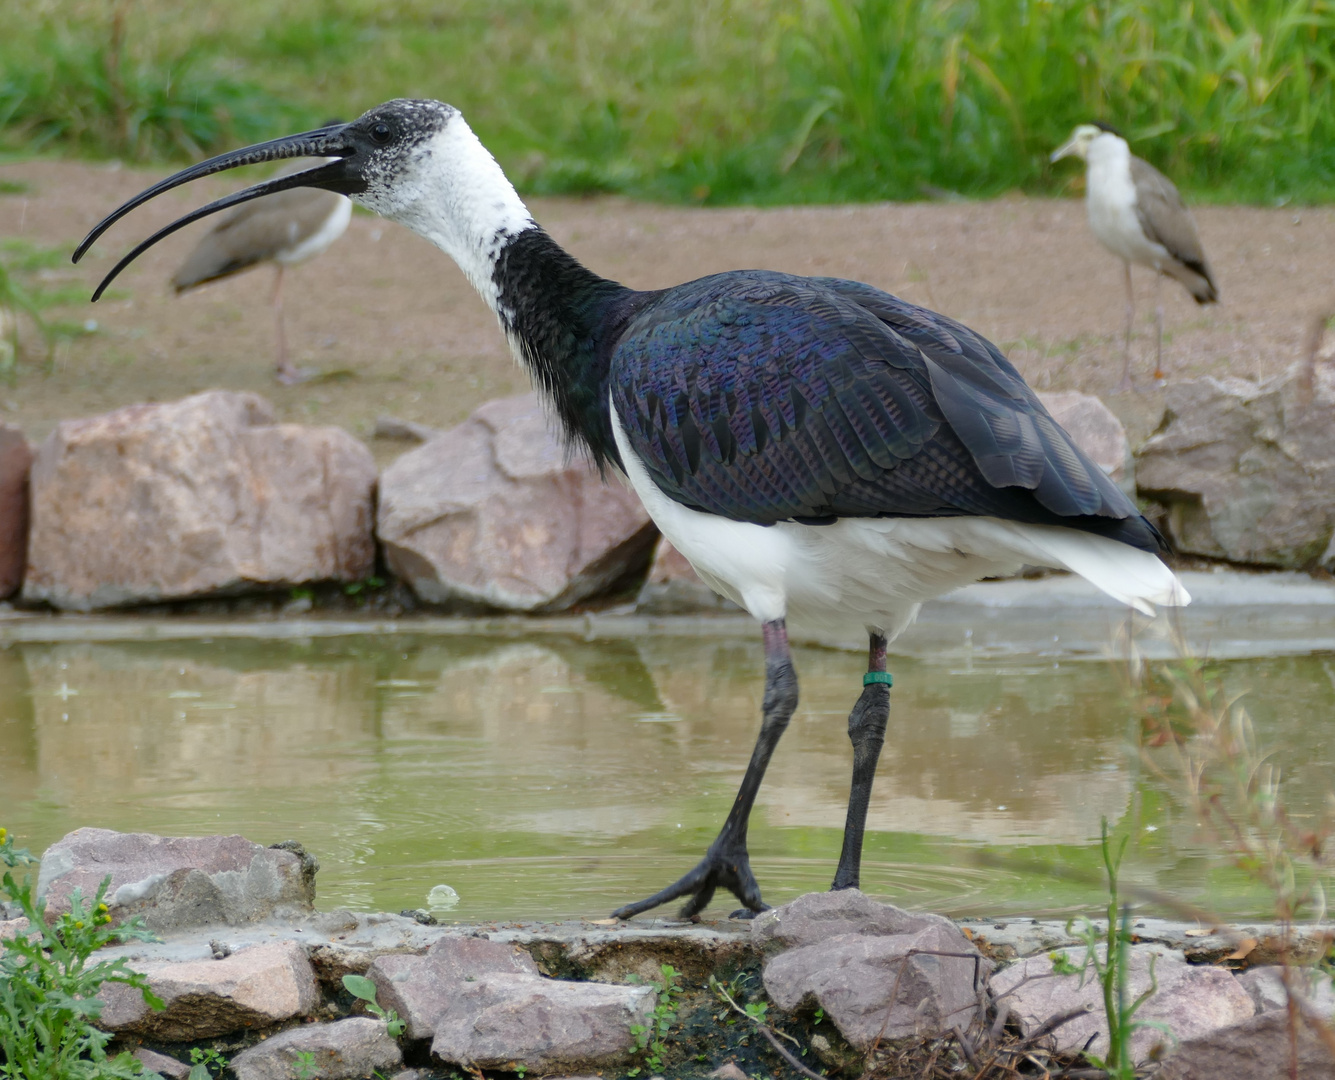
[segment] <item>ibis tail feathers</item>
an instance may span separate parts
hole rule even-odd
[[[1192,598],[1175,574],[1156,555],[1095,534],[1057,527],[1026,525],[1010,525],[1033,550],[1029,560],[1035,564],[1064,568],[1082,577],[1111,597],[1147,615],[1154,615],[1154,605],[1185,606]]]

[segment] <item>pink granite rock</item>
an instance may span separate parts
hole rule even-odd
[[[142,1047],[134,1051],[133,1056],[144,1066],[145,1070],[156,1073],[171,1080],[187,1080],[191,1070],[191,1066],[175,1058]]]
[[[1154,1074],[1157,1080],[1290,1080],[1335,1080],[1335,1055],[1309,1024],[1299,1023],[1291,1035],[1287,1011],[1271,1011],[1242,1022],[1185,1040],[1165,1057],[1159,1071]]]
[[[636,1044],[630,1027],[647,1024],[655,1002],[655,993],[650,987],[562,981],[525,974],[492,973],[455,984],[440,1015],[431,1048],[433,1055],[447,1062],[484,1068],[553,1072],[613,1066],[628,1062]]]
[[[304,915],[313,911],[315,862],[302,851],[258,845],[238,835],[195,838],[166,838],[150,834],[127,834],[103,829],[83,828],[67,835],[43,853],[37,894],[46,898],[48,919],[69,910],[70,895],[76,887],[90,901],[104,877],[112,877],[106,900],[117,923],[137,913],[144,916],[147,927],[158,930],[217,924],[237,925],[277,915]]]
[[[1122,423],[1112,411],[1096,396],[1075,391],[1037,393],[1038,398],[1057,422],[1068,432],[1078,447],[1098,465],[1116,482],[1121,483],[1128,475],[1131,458],[1128,440]]]
[[[1140,492],[1167,507],[1166,530],[1175,550],[1237,562],[1297,569],[1335,567],[1335,372],[1319,367],[1309,388],[1297,368],[1259,383],[1232,377],[1208,377],[1169,385],[1162,427],[1138,450],[1135,475]]]
[[[1150,986],[1150,963],[1153,958],[1157,991],[1136,1011],[1137,1022],[1155,1021],[1166,1025],[1177,1040],[1189,1040],[1250,1018],[1256,1009],[1251,997],[1230,971],[1219,967],[1189,964],[1180,953],[1155,945],[1136,945],[1131,947],[1130,992],[1132,1000]],[[1011,1014],[1026,1033],[1052,1017],[1078,1008],[1087,1007],[1087,1014],[1064,1024],[1053,1033],[1060,1049],[1074,1051],[1086,1046],[1100,1056],[1108,1051],[1107,1026],[1099,982],[1088,971],[1082,986],[1079,975],[1055,975],[1050,954],[1022,959],[991,977],[992,994],[1010,1005]],[[1157,1045],[1172,1043],[1160,1030],[1143,1026],[1132,1035],[1132,1056],[1137,1062],[1145,1060]],[[1084,949],[1062,950],[1076,965],[1084,959]]]
[[[331,1023],[317,1023],[284,1031],[244,1051],[231,1060],[230,1068],[237,1080],[289,1080],[298,1074],[296,1067],[299,1054],[310,1054],[315,1068],[310,1074],[325,1080],[357,1080],[364,1077],[384,1075],[402,1065],[402,1053],[397,1043],[387,1034],[384,1022],[369,1018],[355,1017]]]
[[[908,911],[872,899],[856,888],[804,894],[785,905],[760,913],[752,922],[752,936],[768,953],[810,945],[844,935],[884,936],[916,934],[930,927],[956,932],[961,950],[976,951],[951,920],[936,914]]]
[[[478,938],[444,938],[434,944],[424,956],[396,955],[378,957],[365,973],[376,985],[378,1002],[384,1009],[393,1009],[407,1025],[405,1033],[410,1040],[434,1037],[437,1023],[453,995],[463,983],[475,980],[480,975],[497,973],[539,975],[538,969],[528,953],[516,946]]]
[[[605,481],[582,458],[569,456],[534,393],[484,403],[467,421],[402,456],[386,469],[381,479],[377,530],[391,569],[429,603],[462,602],[518,611],[556,611],[593,596],[647,561],[656,531],[635,495],[612,477]]]
[[[766,992],[778,1008],[791,1012],[806,1004],[821,1007],[852,1046],[865,1051],[879,1040],[917,1035],[932,1036],[950,1031],[956,1025],[966,1029],[977,1013],[980,984],[992,965],[945,919],[908,932],[879,935],[872,933],[844,933],[785,951],[769,961],[762,972]]]
[[[135,405],[92,418],[62,422],[40,446],[31,472],[32,520],[24,598],[72,610],[86,610],[325,580],[356,581],[374,569],[373,502],[376,473],[371,453],[341,429],[275,423],[272,407],[256,394],[210,391],[169,404]]]
[[[99,993],[106,1004],[97,1023],[105,1030],[132,1033],[172,1041],[192,1041],[249,1029],[260,1029],[313,1012],[320,999],[315,973],[303,949],[291,940],[239,949],[224,958],[179,962],[130,960],[130,966],[148,977],[149,985],[167,1006],[162,1012],[150,1009],[137,988],[109,983]]]
[[[15,919],[5,920],[0,918],[0,941],[16,937],[28,931],[30,924],[27,918],[21,917]]]
[[[0,600],[16,592],[22,582],[26,559],[29,513],[29,474],[32,457],[31,451],[23,434],[0,423]]]

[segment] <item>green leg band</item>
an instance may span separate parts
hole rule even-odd
[[[876,672],[872,671],[864,674],[863,681],[864,686],[875,684],[883,684],[889,687],[893,685],[893,677],[891,673],[887,672]]]

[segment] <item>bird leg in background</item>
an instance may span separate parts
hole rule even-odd
[[[277,357],[277,377],[279,382],[289,385],[298,381],[295,370],[290,367],[287,355],[287,347],[283,312],[282,289],[284,273],[284,263],[275,262],[276,274],[272,302],[275,318]]]
[[[1161,364],[1163,321],[1163,309],[1161,297],[1162,281],[1164,276],[1162,272],[1156,271],[1155,276],[1156,333],[1156,364],[1153,376],[1155,380],[1164,380],[1164,375]]]
[[[723,826],[700,863],[678,881],[650,897],[613,911],[613,918],[626,919],[677,898],[691,896],[680,912],[681,918],[692,918],[707,906],[719,885],[735,894],[747,910],[733,916],[747,916],[767,909],[749,864],[747,832],[752,807],[774,749],[787,726],[798,702],[798,685],[791,658],[785,622],[781,619],[763,624],[766,665],[766,677],[761,730],[733,806]]]
[[[889,676],[885,674],[887,639],[874,631],[870,636],[868,670],[871,681],[864,680],[864,689],[848,719],[848,733],[854,752],[852,779],[841,855],[831,891],[854,888],[860,885],[860,865],[866,819],[874,776],[883,745],[889,710]],[[875,680],[876,675],[882,676],[886,681]]]
[[[1126,313],[1124,335],[1124,364],[1122,376],[1117,388],[1120,392],[1132,389],[1132,381],[1130,373],[1131,357],[1130,350],[1134,316],[1134,301],[1130,261],[1124,260],[1124,270],[1126,297]]]

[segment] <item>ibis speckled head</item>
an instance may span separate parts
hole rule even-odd
[[[221,154],[170,176],[117,208],[93,229],[75,251],[73,258],[76,263],[104,231],[131,211],[168,190],[200,178],[237,167],[301,157],[333,159],[310,169],[275,177],[215,201],[179,219],[139,244],[111,270],[93,295],[95,301],[115,277],[138,256],[165,237],[202,218],[256,198],[297,187],[315,187],[345,195],[387,217],[399,218],[421,184],[415,182],[424,162],[442,149],[452,126],[468,130],[457,109],[437,101],[400,99],[375,107],[351,123],[331,125]]]
[[[1108,134],[1121,139],[1120,133],[1110,125],[1100,122],[1077,125],[1068,141],[1051,154],[1050,161],[1055,162],[1069,156],[1075,156],[1087,161],[1091,144],[1097,139]]]

